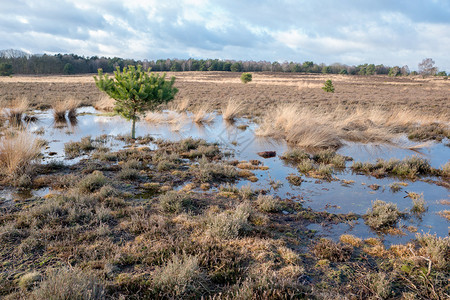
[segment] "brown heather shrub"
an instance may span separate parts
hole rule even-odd
[[[31,171],[32,165],[35,162],[39,159],[41,148],[43,146],[42,142],[29,133],[23,131],[19,131],[12,136],[7,136],[0,139],[0,169],[3,174],[7,174],[11,177],[16,177]]]
[[[319,242],[314,245],[313,252],[315,256],[321,259],[327,259],[334,262],[342,262],[347,260],[351,257],[352,253],[352,247],[339,243],[334,242],[328,239],[322,238]]]
[[[360,247],[362,244],[362,240],[359,238],[352,235],[346,234],[344,234],[340,236],[340,240],[342,243],[349,244],[355,247]]]

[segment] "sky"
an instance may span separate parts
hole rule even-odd
[[[101,56],[151,60],[171,58],[211,58],[241,60],[293,62],[312,61],[325,64],[340,63],[351,65],[369,63],[401,66],[406,65],[413,71],[424,58],[432,58],[440,70],[450,71],[450,0],[236,0],[124,0],[0,0],[0,49],[17,49],[33,54],[73,53],[86,56]]]

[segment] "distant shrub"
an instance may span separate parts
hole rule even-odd
[[[331,80],[327,80],[324,84],[325,85],[321,88],[326,92],[329,92],[334,93],[335,90],[333,84]]]
[[[250,73],[242,73],[241,77],[240,78],[241,80],[244,84],[252,81],[252,74]]]

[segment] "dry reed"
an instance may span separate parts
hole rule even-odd
[[[29,102],[27,98],[23,97],[13,101],[9,107],[3,110],[3,111],[5,118],[9,120],[10,125],[18,126],[21,124],[23,115],[29,108]]]
[[[233,121],[238,115],[242,110],[242,101],[237,100],[232,98],[230,98],[227,103],[226,106],[222,107],[222,111],[223,119],[227,121]]]
[[[346,141],[366,143],[393,143],[398,134],[406,131],[413,126],[432,124],[441,118],[437,115],[421,114],[412,110],[404,109],[384,109],[380,106],[362,107],[349,108],[339,104],[331,109],[327,107],[300,107],[294,104],[280,106],[268,112],[257,129],[256,134],[262,136],[280,137],[294,145],[306,148],[339,148]],[[444,122],[444,126],[449,124]]]
[[[112,112],[114,111],[115,101],[114,99],[106,95],[102,95],[99,99],[99,100],[94,103],[93,105],[95,109],[101,111]]]
[[[214,114],[209,106],[205,105],[204,105],[200,107],[193,113],[193,114],[192,118],[195,123],[201,124],[205,123],[209,123],[213,121],[215,117]]]
[[[8,174],[8,176],[13,177],[24,174],[30,171],[31,164],[39,158],[42,144],[36,137],[29,133],[24,131],[19,131],[14,134],[3,137],[0,141],[0,169],[3,174]]]

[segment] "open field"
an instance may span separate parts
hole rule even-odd
[[[110,112],[111,102],[98,91],[91,76],[18,76],[0,79],[0,299],[217,299],[450,299],[450,221],[449,217],[450,165],[450,81],[434,78],[411,77],[405,78],[254,73],[252,83],[242,84],[237,73],[174,73],[180,93],[164,110],[148,114],[136,124],[137,139],[130,139],[130,122]],[[321,88],[326,79],[332,79],[336,93],[325,93]]]
[[[189,99],[192,106],[208,103],[213,108],[218,109],[231,98],[243,101],[243,112],[252,116],[263,114],[266,109],[278,104],[287,104],[294,103],[304,107],[320,107],[331,110],[337,105],[352,105],[412,108],[421,112],[436,114],[450,115],[450,82],[440,78],[404,77],[393,78],[386,76],[355,76],[270,73],[253,73],[253,82],[243,85],[239,79],[240,73],[220,72],[179,72],[166,74],[170,76],[177,76],[176,85],[180,91],[176,99]],[[21,97],[27,97],[34,107],[50,107],[53,102],[73,97],[81,100],[83,105],[93,105],[102,95],[95,86],[92,75],[80,76],[19,76],[7,77],[0,77],[0,100],[8,102]],[[331,79],[336,89],[335,94],[325,93],[321,88],[326,79]]]

